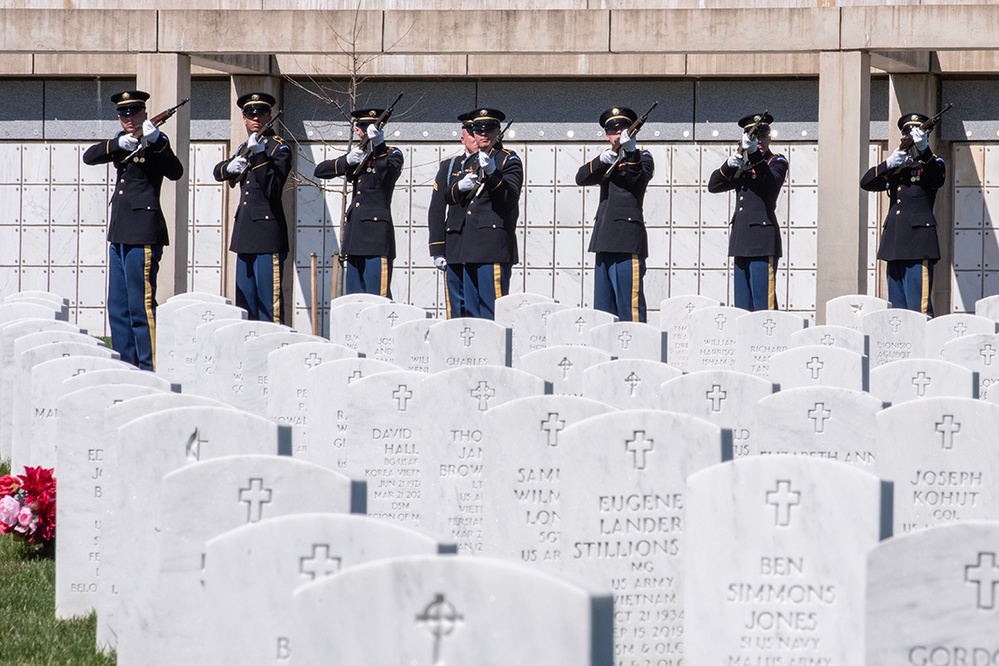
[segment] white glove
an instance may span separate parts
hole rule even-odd
[[[744,160],[742,154],[737,152],[733,152],[729,157],[727,161],[727,165],[732,168],[742,168],[744,165]]]
[[[907,150],[897,149],[886,159],[886,164],[889,169],[893,169],[903,165],[908,156]]]
[[[637,143],[636,139],[629,136],[628,129],[623,129],[620,135],[619,142],[620,147],[627,153],[635,151],[637,147]]]
[[[928,145],[928,134],[917,126],[911,129],[910,135],[916,148],[921,152],[927,149]]]
[[[355,146],[349,152],[346,157],[347,163],[351,165],[357,165],[361,163],[364,159],[365,151],[359,147]]]
[[[134,138],[130,133],[124,133],[118,139],[118,145],[121,150],[131,153],[133,151],[138,147],[139,143],[138,139]]]
[[[748,154],[758,151],[758,139],[754,137],[750,138],[748,133],[743,133],[741,141],[741,147]]]
[[[248,163],[245,157],[235,156],[226,167],[226,172],[232,175],[236,175],[241,173],[246,170]]]
[[[479,175],[475,172],[471,172],[466,174],[458,183],[458,189],[463,192],[468,192],[475,188],[477,181]]]
[[[617,159],[617,153],[614,151],[609,149],[602,152],[599,157],[600,162],[607,165],[612,165]]]
[[[485,175],[488,176],[494,172],[496,168],[494,159],[488,155],[485,151],[480,151],[478,154],[479,165]]]
[[[151,120],[147,119],[142,124],[143,138],[146,140],[147,144],[152,144],[157,142],[160,136],[160,131],[154,123]]]
[[[433,259],[435,267],[442,271],[446,270],[447,264],[446,260],[444,256],[435,256]]]
[[[377,123],[370,123],[366,129],[366,133],[369,140],[372,145],[381,145],[384,141],[384,135],[382,130],[378,128]]]
[[[250,154],[258,154],[264,151],[265,147],[264,142],[265,140],[262,136],[258,141],[256,132],[251,132],[247,141],[247,149]]]

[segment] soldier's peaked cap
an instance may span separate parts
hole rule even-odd
[[[638,117],[636,112],[630,108],[614,106],[608,109],[601,114],[599,120],[600,125],[605,128],[619,124],[626,124],[630,125],[636,121]]]
[[[469,115],[474,126],[487,129],[498,128],[500,123],[507,118],[504,113],[494,108],[481,107],[462,115]]]
[[[752,114],[745,116],[738,121],[738,125],[742,128],[746,128],[759,121],[761,127],[768,126],[774,122],[773,116],[769,113],[765,113],[763,114]]]
[[[900,130],[906,131],[907,126],[909,128],[920,125],[929,120],[929,117],[923,114],[917,113],[909,113],[907,114],[903,114],[898,120],[897,125]]]
[[[356,109],[351,112],[351,116],[356,119],[356,125],[364,125],[372,123],[378,120],[379,116],[383,113],[384,109],[378,108],[364,108],[360,109]]]
[[[237,106],[242,109],[247,110],[258,108],[268,110],[272,108],[276,103],[276,99],[272,95],[262,92],[251,92],[240,96],[237,100]]]
[[[129,90],[117,93],[111,96],[111,100],[118,106],[137,104],[144,106],[146,101],[150,98],[150,94],[146,92],[138,90]]]

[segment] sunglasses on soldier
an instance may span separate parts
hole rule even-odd
[[[117,115],[120,117],[126,117],[134,115],[141,112],[145,110],[145,106],[140,104],[134,104],[132,105],[123,106],[117,108]]]

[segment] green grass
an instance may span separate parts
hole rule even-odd
[[[2,535],[0,539],[0,665],[5,666],[77,666],[114,666],[115,656],[98,655],[95,649],[96,615],[70,620],[56,620],[55,615],[55,562],[49,550],[39,550],[9,535]],[[9,464],[0,464],[0,476],[8,473]]]

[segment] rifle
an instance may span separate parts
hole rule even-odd
[[[480,167],[478,181],[476,187],[466,192],[461,202],[461,206],[467,206],[479,195],[484,185],[484,176]],[[509,129],[513,122],[511,119],[501,131],[489,151],[487,156],[493,157],[498,150],[498,146],[501,142],[507,130]]]
[[[264,125],[258,132],[254,133],[258,142],[281,116],[284,110],[279,110],[272,118],[269,122]],[[234,188],[238,184],[245,180],[248,169],[238,174],[232,174],[228,176],[227,181],[230,188]],[[236,150],[235,157],[246,157],[249,151],[248,146],[248,141],[244,141]]]
[[[353,174],[355,177],[361,174],[367,161],[370,157],[372,149],[368,147],[369,139],[366,132],[358,142],[358,148],[365,150],[365,154],[362,160],[356,167]],[[393,110],[398,102],[402,97],[404,93],[400,93],[393,103],[378,116],[374,123],[378,129],[381,129],[387,122]]]
[[[150,119],[153,124],[158,127],[163,124],[176,113],[178,109],[189,102],[189,98],[185,98],[177,104],[156,115]],[[140,145],[121,161],[126,162],[136,156],[144,147]],[[134,138],[139,139],[143,136],[143,132],[141,126],[134,130],[130,135]]]
[[[656,100],[646,113],[629,126],[627,130],[630,139],[635,137],[642,127],[651,113],[659,104]],[[602,181],[608,181],[612,175],[625,157],[623,150],[619,150],[617,157],[604,173],[602,177]]]
[[[766,110],[761,114],[754,115],[754,122],[744,128],[744,133],[751,139],[756,138],[759,132],[759,129],[768,114],[768,110]],[[748,154],[744,155],[744,160],[748,163]],[[740,149],[741,151],[741,144]]]
[[[941,118],[943,114],[950,110],[954,106],[950,102],[946,107],[934,116],[923,123],[918,127],[925,133],[930,133]],[[910,134],[906,134],[901,137],[899,148],[901,150],[908,150],[913,146],[914,142]]]

